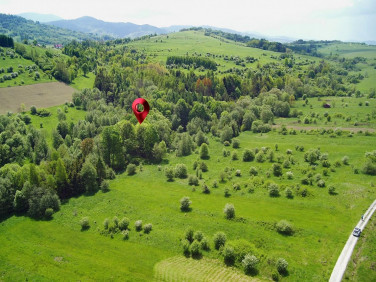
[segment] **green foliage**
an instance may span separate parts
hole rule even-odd
[[[142,230],[142,220],[137,220],[135,223],[135,230],[139,232],[140,231]]]
[[[277,177],[282,176],[283,172],[282,171],[282,167],[279,163],[275,163],[272,165],[273,175]]]
[[[126,217],[125,217],[121,219],[118,224],[118,227],[120,230],[124,230],[128,229],[129,223],[130,225],[130,220]]]
[[[180,178],[182,179],[187,178],[187,168],[185,164],[177,164],[175,167],[174,171],[175,177]]]
[[[246,149],[243,154],[243,161],[245,162],[249,162],[254,160],[255,156],[253,152],[251,150],[247,149]]]
[[[203,159],[208,159],[210,158],[208,146],[206,143],[202,143],[200,147],[200,158]]]
[[[192,255],[192,257],[197,258],[195,257],[200,257],[202,254],[201,250],[201,246],[199,242],[195,240],[194,240],[190,246],[190,251]]]
[[[182,211],[186,212],[191,210],[190,205],[193,203],[191,202],[189,197],[183,197],[180,201],[180,207],[181,211]]]
[[[134,164],[129,164],[127,167],[127,174],[131,176],[132,175],[136,174],[136,170],[137,166]]]
[[[80,220],[81,230],[85,230],[90,228],[90,224],[89,219],[88,217],[84,217]]]
[[[221,247],[225,245],[227,238],[224,232],[218,232],[214,234],[213,239],[215,249],[217,249],[217,250]]]
[[[275,183],[270,183],[268,186],[269,196],[272,197],[279,197],[280,193],[279,192],[279,186]]]
[[[171,167],[166,167],[165,170],[165,176],[167,177],[167,181],[171,182],[172,180],[173,182],[174,176],[174,169]]]
[[[281,220],[276,224],[276,228],[279,233],[286,235],[292,235],[294,233],[294,229],[291,223],[285,220]]]
[[[222,251],[222,256],[223,254],[225,264],[229,266],[233,265],[235,262],[235,257],[236,259],[234,248],[231,246],[225,245],[223,250]]]
[[[152,224],[150,223],[146,224],[145,224],[143,228],[144,229],[144,233],[149,234],[151,232],[152,228]]]
[[[288,262],[283,258],[278,258],[277,263],[276,261],[276,266],[279,273],[283,275],[287,274],[288,270],[287,271],[288,266]]]
[[[226,203],[228,204],[225,205],[224,212],[226,219],[231,219],[235,218],[235,209],[233,204]]]
[[[249,254],[247,254],[242,261],[242,265],[244,269],[244,272],[247,274],[255,273],[257,270],[257,266],[259,262],[259,261],[256,256]]]

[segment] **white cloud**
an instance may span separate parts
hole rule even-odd
[[[283,35],[295,37],[325,39],[329,36],[333,36],[338,39],[360,38],[358,39],[376,40],[376,35],[369,32],[354,30],[354,27],[364,28],[364,25],[356,24],[360,20],[356,15],[367,13],[371,15],[367,21],[368,23],[373,20],[371,11],[376,11],[375,0],[317,0],[313,1],[303,0],[216,0],[189,0],[185,1],[169,0],[150,1],[146,0],[113,0],[101,1],[97,0],[85,1],[69,0],[61,1],[51,0],[47,1],[41,0],[28,1],[24,0],[0,0],[0,11],[15,14],[26,12],[48,13],[57,15],[63,18],[70,19],[88,15],[107,21],[116,22],[120,21],[141,24],[150,24],[158,26],[181,25],[209,25],[230,28],[241,31],[253,31],[270,35]],[[354,21],[353,25],[349,24]]]

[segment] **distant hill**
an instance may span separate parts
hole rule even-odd
[[[133,38],[151,34],[157,34],[168,33],[165,29],[149,25],[139,25],[127,22],[128,23],[118,22],[107,22],[91,17],[86,16],[77,19],[71,20],[64,20],[54,21],[47,23],[47,24],[62,28],[68,29],[76,31],[95,34],[100,35],[109,35],[114,37],[121,38],[128,37]]]
[[[50,14],[29,13],[28,13],[22,13],[17,15],[20,16],[26,19],[34,21],[38,21],[42,23],[53,21],[54,21],[62,20],[62,18],[58,16]]]
[[[92,39],[93,40],[110,39],[110,36],[105,37],[101,37],[86,33],[78,32],[49,25],[38,23],[31,20],[27,20],[24,18],[19,16],[2,14],[0,12],[0,34],[5,34],[12,37],[16,41],[20,42],[26,39],[27,40],[32,41],[36,40],[40,44],[65,44],[70,42],[73,40],[77,40],[79,41]]]

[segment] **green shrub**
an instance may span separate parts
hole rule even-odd
[[[231,219],[235,218],[235,209],[233,204],[228,203],[225,205],[224,212],[226,219]]]
[[[123,217],[125,218],[122,218],[122,221],[121,219],[118,225],[118,227],[120,230],[124,230],[128,229],[128,228],[130,221],[127,217]]]
[[[241,170],[238,169],[237,171],[236,169],[235,176],[240,177],[241,175]]]
[[[200,257],[202,254],[201,249],[201,245],[198,241],[194,240],[191,245],[190,247],[190,251],[192,255],[192,257]]]
[[[226,233],[220,232],[218,232],[214,234],[213,240],[215,249],[217,249],[217,250],[221,247],[225,245],[227,238],[225,234]]]
[[[285,220],[281,220],[276,224],[276,228],[279,233],[286,235],[291,235],[295,232],[294,231],[293,227],[291,223]]]
[[[291,171],[287,171],[289,172],[286,172],[287,179],[291,180],[292,178],[293,180],[293,173]]]
[[[103,223],[103,226],[105,230],[107,230],[109,226],[109,220],[110,219],[106,218]]]
[[[152,228],[152,224],[150,223],[146,224],[145,223],[143,230],[144,228],[144,233],[149,234],[151,232]]]
[[[188,178],[188,184],[191,185],[198,186],[199,182],[198,178],[195,176],[190,175]]]
[[[200,161],[199,169],[204,172],[207,172],[208,171],[208,167],[206,163],[202,161],[201,163]]]
[[[213,183],[212,187],[214,188],[218,188],[218,184],[217,180],[214,180]]]
[[[129,238],[129,231],[127,230],[123,230],[121,234],[122,234],[122,239],[124,240],[128,240]]]
[[[317,182],[317,186],[323,188],[321,187],[325,187],[325,181],[322,179]]]
[[[210,194],[210,190],[208,186],[204,183],[202,185],[202,193],[206,194]]]
[[[232,160],[238,160],[238,157],[237,152],[233,152],[232,157],[231,156]]]
[[[180,178],[182,179],[187,178],[187,168],[185,164],[177,164],[175,167],[175,177]]]
[[[272,165],[273,175],[277,177],[282,176],[282,166],[278,163],[276,163]]]
[[[245,162],[249,162],[254,160],[255,158],[255,154],[253,153],[254,152],[248,149],[246,149],[243,154],[243,161]]]
[[[284,258],[279,258],[277,261],[276,266],[279,273],[283,275],[287,274],[288,263],[287,262]]]
[[[165,170],[165,176],[167,177],[167,181],[171,182],[172,180],[173,182],[174,176],[174,171],[171,167],[167,167]]]
[[[337,193],[336,194],[336,190],[335,186],[331,185],[330,185],[328,189],[328,193],[331,195],[336,195]]]
[[[190,211],[190,206],[192,202],[191,202],[189,197],[185,196],[187,197],[183,197],[180,201],[180,207],[181,211],[185,211],[184,212]]]
[[[348,156],[344,156],[342,159],[342,163],[345,165],[349,165],[349,157]]]
[[[251,167],[249,172],[251,176],[257,176],[258,175],[258,171],[256,167]]]
[[[211,250],[210,249],[210,245],[208,239],[205,237],[203,237],[203,238],[200,243],[201,243],[201,249],[207,251]]]
[[[114,216],[113,220],[112,220],[115,227],[118,227],[119,225],[119,220],[117,216]]]
[[[203,233],[200,231],[196,231],[193,236],[194,240],[197,240],[195,241],[201,242],[204,237]]]
[[[240,147],[240,141],[237,139],[233,139],[232,142],[232,146],[235,150],[236,149]]]
[[[100,186],[101,191],[104,193],[108,192],[109,190],[109,181],[107,180],[103,180]]]
[[[194,233],[193,229],[189,227],[188,227],[185,232],[185,234],[184,238],[190,242],[188,243],[192,243],[194,239],[193,240]]]
[[[279,186],[275,183],[270,183],[268,186],[269,196],[272,197],[279,197],[280,193],[279,195]]]
[[[136,174],[136,165],[134,164],[129,164],[127,167],[127,173],[128,175],[132,175]]]
[[[224,261],[226,265],[233,265],[235,262],[235,252],[233,247],[231,246],[225,245],[224,250],[223,248],[222,254],[224,258]]]
[[[243,264],[244,271],[246,274],[250,274],[256,272],[257,270],[257,265],[259,262],[259,261],[256,256],[249,254],[247,254],[242,261],[242,266]]]
[[[45,211],[45,218],[47,219],[51,219],[54,212],[52,208],[47,208]]]
[[[200,147],[200,158],[203,159],[208,159],[210,158],[209,153],[209,149],[207,144],[206,143],[202,143]]]
[[[190,252],[190,242],[188,240],[184,239],[183,241],[182,239],[183,254],[187,256],[189,256]]]
[[[376,163],[371,161],[367,161],[363,167],[363,169],[362,170],[364,174],[372,175],[376,175]]]
[[[137,220],[135,223],[135,227],[136,231],[141,231],[142,229],[142,220]]]
[[[285,191],[286,198],[292,199],[293,197],[293,193],[291,189],[289,188],[288,187]]]
[[[90,228],[90,224],[89,219],[88,217],[84,217],[80,220],[81,230],[85,230]]]
[[[224,196],[226,197],[230,197],[231,195],[229,188],[226,187],[224,190]]]

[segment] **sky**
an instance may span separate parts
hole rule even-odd
[[[88,1],[72,0],[0,0],[0,13],[13,14],[32,12],[44,14],[53,14],[66,19],[72,19],[84,16],[91,16],[105,21],[116,22],[132,22],[138,24],[149,24],[160,27],[166,27],[172,25],[190,25],[197,26],[206,25],[237,30],[243,32],[254,32],[270,36],[285,36],[293,38],[328,40],[336,39],[346,41],[376,41],[376,0],[148,0],[92,0]]]

